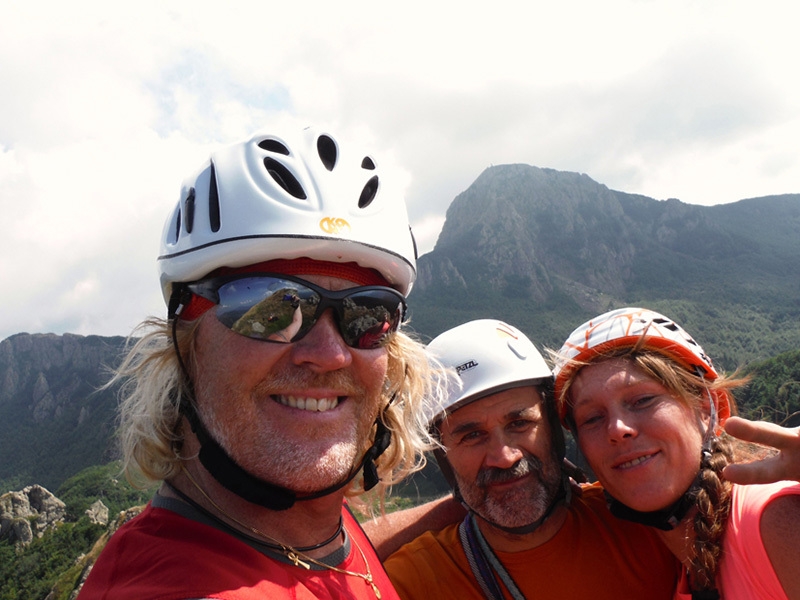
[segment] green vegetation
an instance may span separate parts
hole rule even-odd
[[[752,375],[752,380],[742,393],[736,396],[741,415],[752,419],[765,420],[779,423],[800,410],[800,350],[785,353],[771,359],[752,365],[742,373]]]
[[[0,542],[0,600],[43,599],[49,594],[58,579],[75,564],[77,557],[88,552],[105,529],[103,526],[90,523],[89,519],[84,516],[76,522],[68,522],[60,524],[40,538],[35,538],[27,547],[18,549],[6,541]],[[80,573],[74,575],[70,592]]]
[[[106,465],[91,467],[84,470],[64,482],[54,494],[67,505],[67,520],[78,520],[95,501],[100,500],[109,508],[109,514],[111,519],[120,512],[132,506],[146,504],[157,488],[157,483],[145,490],[134,489],[125,479],[121,472],[121,464],[116,461]]]
[[[20,547],[6,540],[0,540],[0,600],[27,600],[44,599],[52,590],[56,589],[55,600],[66,599],[74,588],[83,569],[82,565],[76,562],[79,557],[89,552],[95,543],[106,530],[106,526],[91,523],[84,511],[97,500],[101,500],[109,509],[109,518],[112,522],[120,511],[146,503],[155,491],[155,485],[146,490],[136,490],[120,476],[120,462],[114,462],[106,465],[91,467],[66,480],[56,492],[56,496],[66,504],[67,512],[65,520],[26,547]]]

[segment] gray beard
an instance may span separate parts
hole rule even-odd
[[[471,510],[489,522],[505,528],[523,527],[543,518],[557,494],[561,484],[560,466],[556,455],[550,456],[546,467],[537,457],[527,453],[519,462],[509,469],[482,469],[478,474],[474,483],[466,483],[456,473],[456,479],[462,497]],[[487,484],[512,480],[531,473],[535,474],[529,485],[502,493],[487,490]]]

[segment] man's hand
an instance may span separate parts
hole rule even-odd
[[[742,440],[768,446],[778,450],[777,454],[754,462],[731,464],[724,468],[723,475],[729,481],[740,484],[755,484],[786,480],[800,481],[800,427],[788,428],[767,422],[751,421],[737,417],[730,417],[723,426],[727,433]]]

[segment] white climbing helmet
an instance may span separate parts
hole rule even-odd
[[[551,372],[542,356],[528,337],[516,328],[499,320],[482,319],[468,322],[442,333],[428,344],[428,350],[446,366],[455,370],[459,377],[459,381],[452,381],[448,389],[447,398],[443,404],[428,408],[429,424],[434,425],[446,414],[484,397],[512,388],[551,382]]]
[[[196,281],[220,267],[242,267],[269,260],[306,257],[331,262],[355,262],[361,267],[375,269],[397,290],[407,296],[415,278],[416,247],[409,225],[405,203],[392,181],[385,180],[376,162],[368,155],[339,142],[330,134],[308,128],[296,135],[281,135],[269,132],[256,133],[249,140],[231,145],[212,154],[209,161],[195,174],[184,181],[178,203],[165,224],[158,261],[161,285],[165,301],[169,302],[173,283]]]

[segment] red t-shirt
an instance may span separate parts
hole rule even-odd
[[[376,594],[369,583],[360,578],[311,565],[310,570],[268,556],[230,534],[167,509],[154,507],[151,502],[141,514],[124,525],[113,535],[92,569],[79,595],[79,600],[155,600],[177,600],[207,598],[233,600],[288,598],[302,599],[341,598],[363,600],[376,600]],[[368,571],[364,557],[383,600],[399,600],[367,537],[350,512],[343,505],[344,526],[350,541],[348,554],[337,568],[364,574]]]

